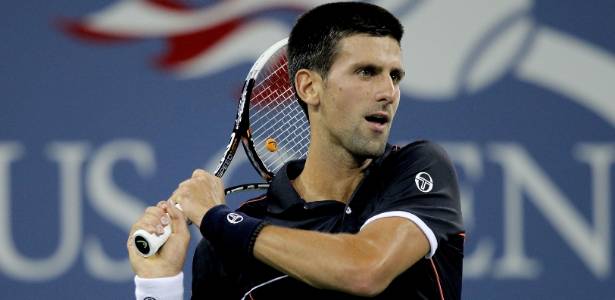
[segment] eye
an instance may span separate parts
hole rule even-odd
[[[404,76],[403,71],[394,71],[390,73],[390,76],[394,83],[397,84],[402,80]]]
[[[372,67],[368,66],[364,67],[361,67],[356,70],[356,72],[359,76],[364,77],[374,77],[372,76],[376,75],[376,69]]]

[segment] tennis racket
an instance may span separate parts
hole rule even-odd
[[[222,177],[228,168],[241,141],[250,162],[265,182],[238,185],[225,189],[225,194],[258,189],[267,189],[271,180],[276,172],[289,160],[305,158],[309,144],[309,123],[301,107],[297,102],[288,74],[287,47],[287,39],[283,39],[269,47],[254,63],[247,76],[238,105],[237,113],[229,143],[214,173],[218,177]],[[158,236],[141,229],[136,231],[133,236],[136,247],[143,256],[150,256],[156,253],[169,237],[172,229],[167,225],[163,234]]]

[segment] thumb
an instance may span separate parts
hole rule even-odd
[[[179,205],[175,203],[172,199],[170,199],[167,211],[170,217],[173,230],[174,233],[179,233],[181,234],[188,230],[187,227],[187,219],[182,210],[181,210]]]
[[[166,207],[166,211],[169,216],[172,232],[164,247],[161,248],[160,253],[163,257],[173,256],[175,261],[176,260],[180,261],[180,270],[181,268],[190,239],[190,233],[184,215],[181,210],[176,207],[174,201],[168,201]]]

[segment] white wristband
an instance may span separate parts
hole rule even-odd
[[[135,285],[135,296],[137,300],[183,300],[183,272],[171,277],[151,278],[142,278],[138,276],[134,277]]]

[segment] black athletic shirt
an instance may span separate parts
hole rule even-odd
[[[290,181],[298,176],[303,169],[304,161],[293,161],[284,166],[275,177],[267,194],[244,203],[238,210],[251,216],[262,219],[274,225],[333,233],[357,233],[367,223],[380,218],[394,216],[405,218],[417,224],[427,237],[431,247],[429,254],[402,273],[380,294],[373,299],[461,299],[461,291],[464,236],[457,180],[453,167],[444,150],[434,143],[419,141],[403,147],[388,146],[384,155],[377,159],[369,166],[363,179],[355,191],[348,205],[336,200],[326,200],[308,203],[301,199],[291,185]],[[203,238],[194,254],[193,267],[192,299],[247,299],[251,300],[294,299],[358,299],[362,298],[334,291],[317,289],[290,277],[252,258],[248,261],[238,261],[213,247]]]

